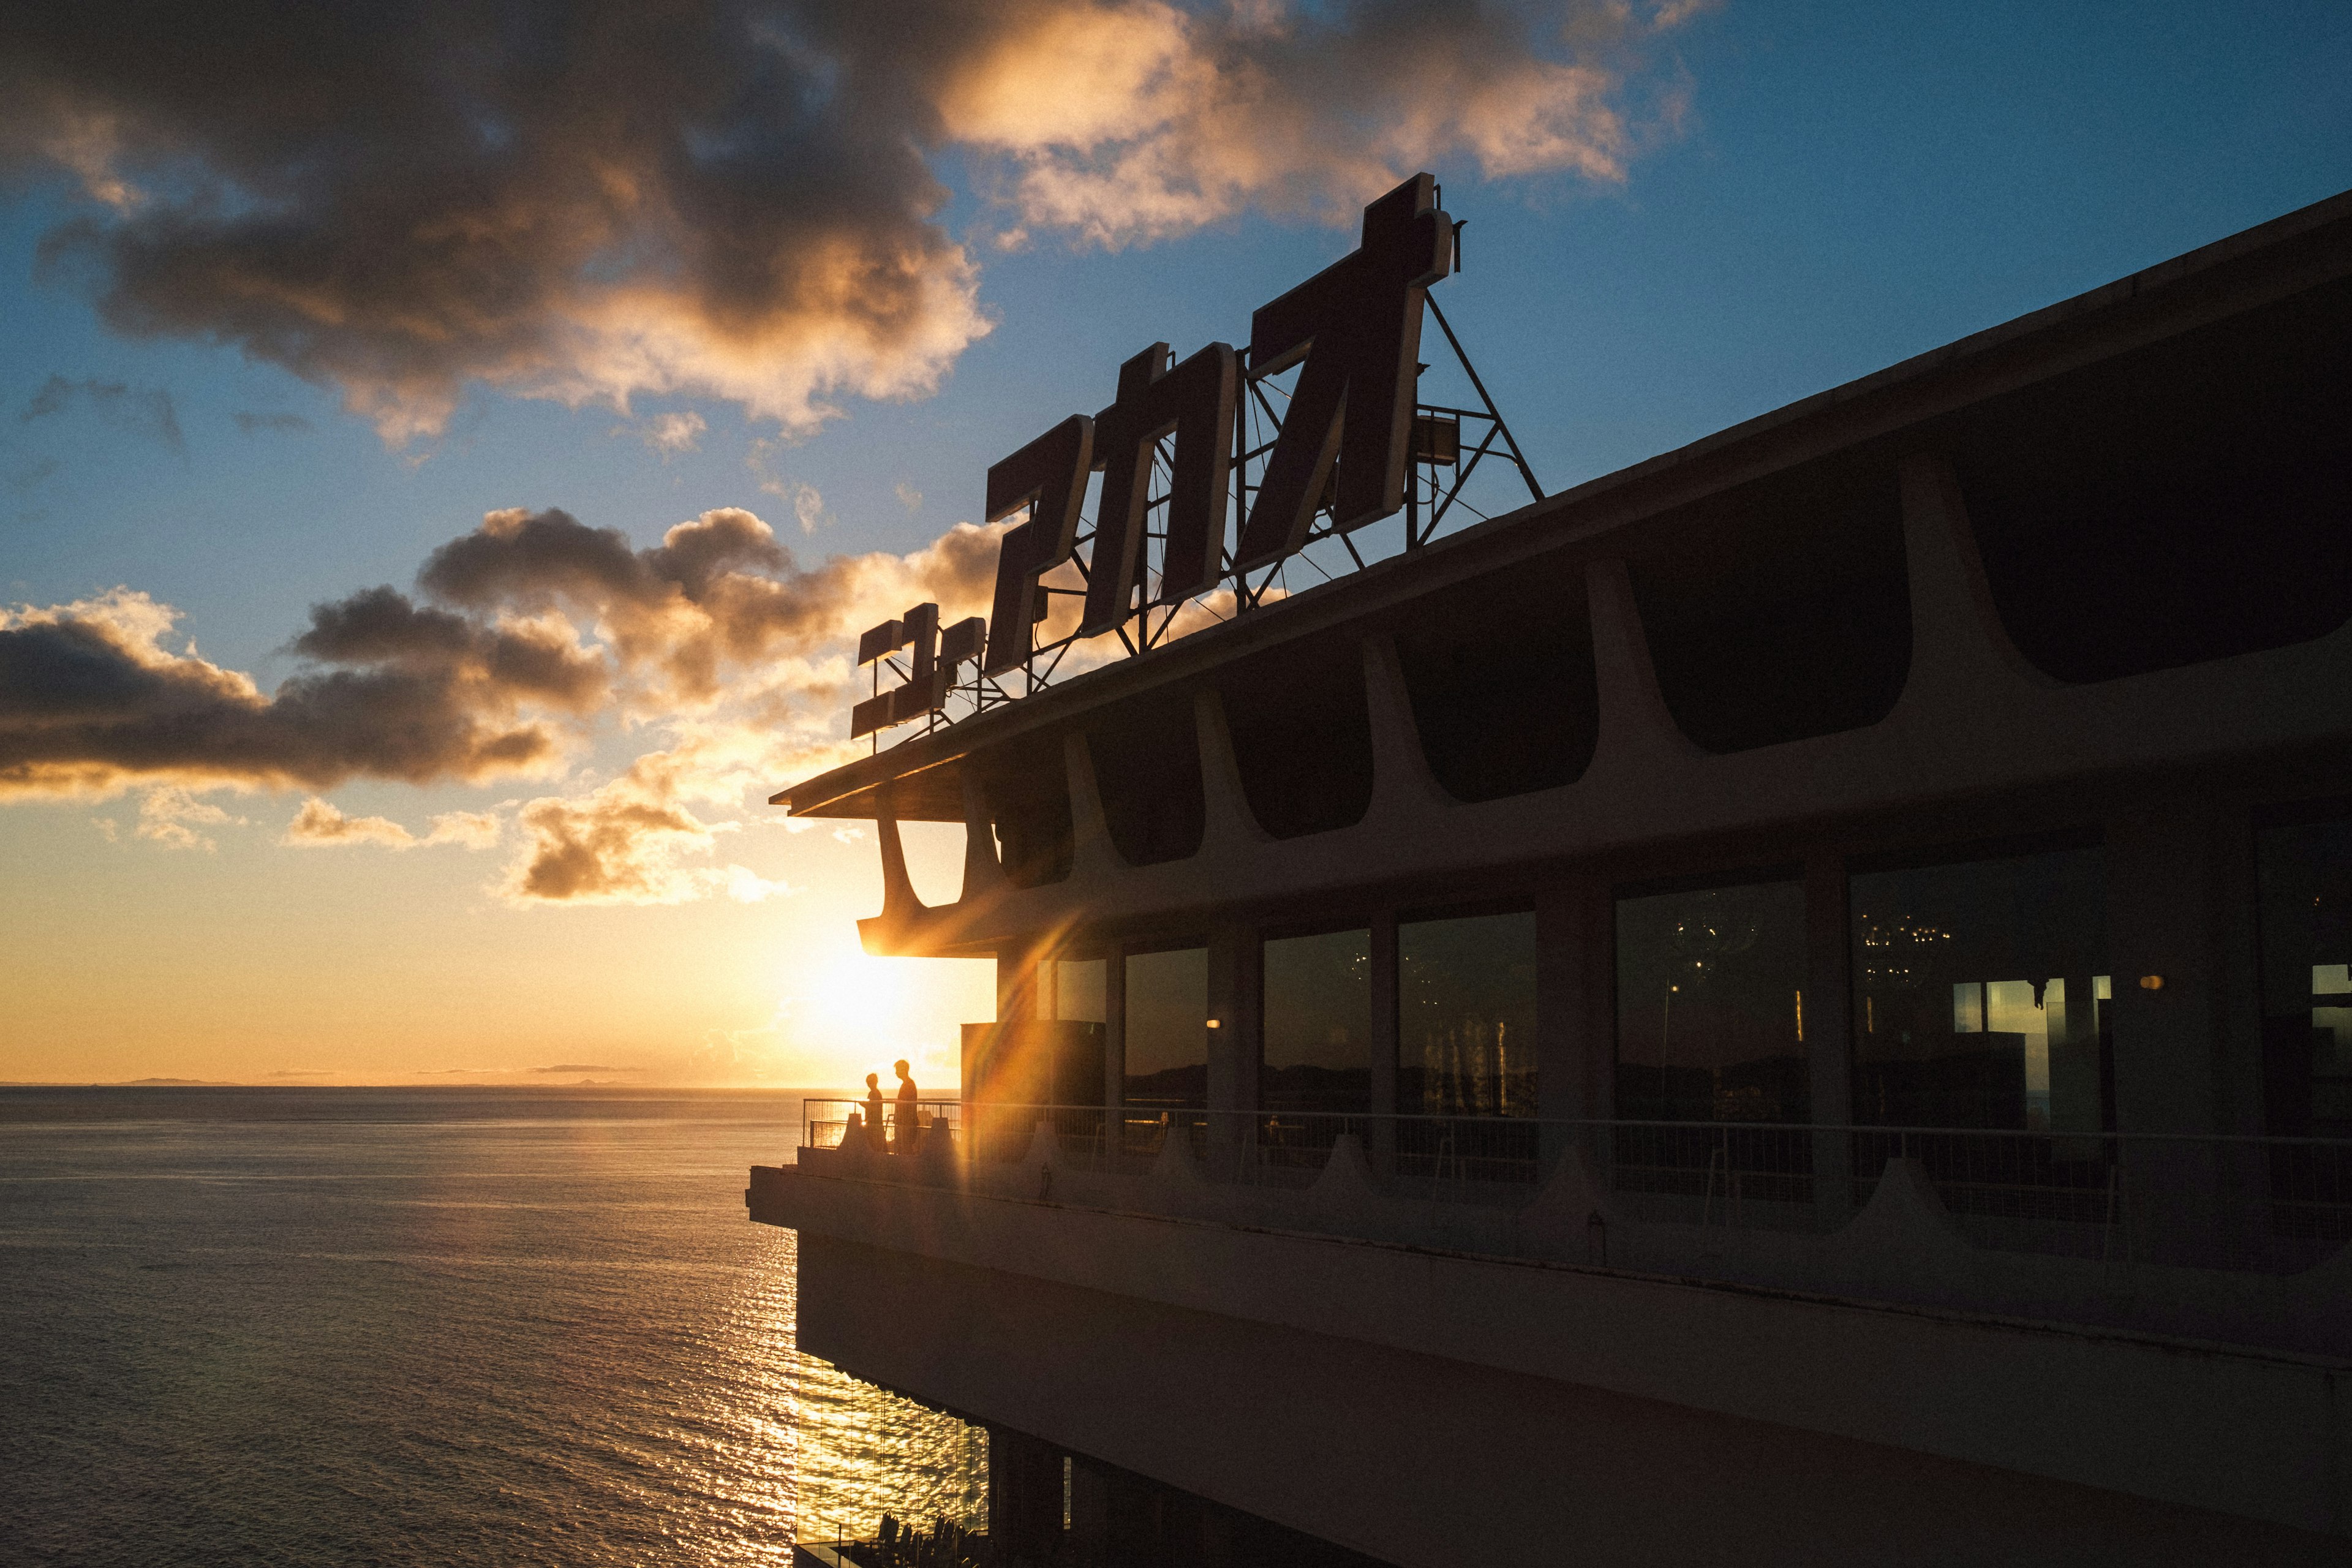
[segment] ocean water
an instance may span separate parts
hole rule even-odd
[[[977,1430],[854,1379],[794,1350],[794,1236],[746,1222],[741,1197],[748,1166],[781,1159],[798,1142],[798,1094],[485,1090],[0,1089],[0,1563],[784,1563],[793,1540],[870,1529],[881,1512],[979,1522],[985,1491],[985,1437]]]

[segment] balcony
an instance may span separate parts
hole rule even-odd
[[[804,1100],[800,1173],[955,1190],[979,1196],[1496,1259],[1798,1291],[2323,1356],[2352,1354],[2342,1303],[2352,1292],[2352,1142],[2308,1139],[2016,1132],[1961,1129],[1163,1110],[923,1102],[926,1126],[905,1153],[887,1152],[852,1119],[854,1101]]]

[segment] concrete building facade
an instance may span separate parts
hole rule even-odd
[[[884,870],[870,952],[996,958],[1000,1016],[968,1032],[964,1095],[907,1154],[884,1153],[817,1107],[796,1164],[751,1173],[751,1217],[800,1230],[803,1347],[1000,1433],[1003,1540],[1073,1560],[1458,1563],[2341,1562],[2352,1552],[2352,196],[2343,196],[858,761],[780,795],[793,813],[874,821]],[[899,822],[965,825],[961,896],[926,907],[906,873]],[[1067,1458],[1071,1514],[1022,1500]]]

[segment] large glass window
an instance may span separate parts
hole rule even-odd
[[[1630,1121],[1804,1123],[1810,1117],[1810,1079],[1804,1042],[1805,900],[1802,883],[1791,880],[1621,898],[1617,904],[1617,1111]]]
[[[1990,1128],[2095,1133],[2108,1122],[2112,1077],[2101,851],[2086,847],[1856,875],[1850,881],[1854,1000],[1854,1117],[1878,1125]]]
[[[1260,1107],[1269,1110],[1362,1112],[1369,1106],[1370,1009],[1370,931],[1358,930],[1265,942],[1263,948],[1263,1052],[1260,1079]]]
[[[1124,1094],[1127,1104],[1142,1107],[1198,1108],[1207,1104],[1207,952],[1204,947],[1129,954],[1125,959]]]
[[[1399,926],[1399,1110],[1424,1115],[1535,1117],[1537,1111],[1535,918],[1530,911],[1408,922]]]
[[[2352,820],[2339,819],[2269,828],[2258,836],[2265,1086],[2269,1131],[2275,1136],[2352,1137]]]

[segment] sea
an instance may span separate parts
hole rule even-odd
[[[985,1434],[796,1351],[794,1234],[745,1219],[747,1168],[787,1159],[800,1140],[800,1092],[266,1088],[0,1088],[0,1564],[715,1564],[789,1563],[792,1542],[869,1534],[881,1517],[981,1523],[986,1487]]]

